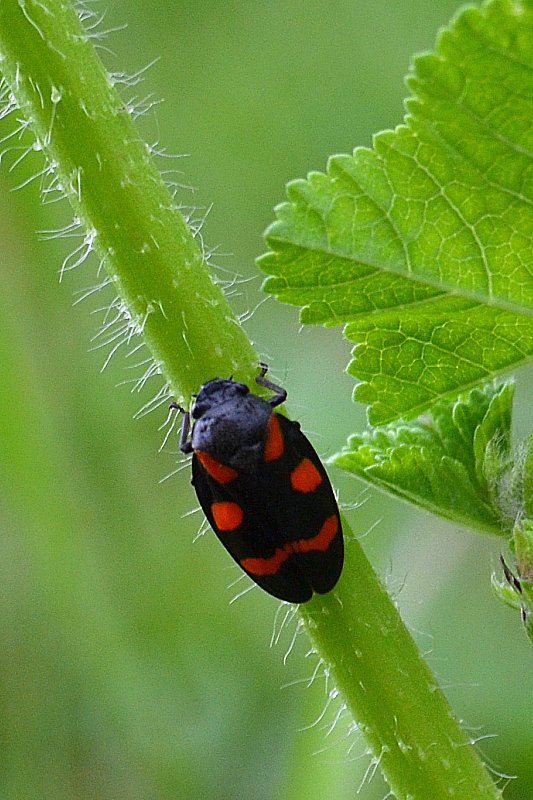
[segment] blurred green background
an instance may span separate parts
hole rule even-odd
[[[155,382],[140,394],[129,391],[143,355],[115,356],[100,374],[107,351],[89,349],[109,296],[99,294],[73,307],[76,293],[96,283],[96,263],[87,263],[58,280],[59,265],[80,240],[41,241],[37,232],[63,226],[71,219],[66,204],[40,205],[38,179],[16,192],[11,190],[42,167],[36,155],[9,173],[10,156],[0,174],[1,298],[0,528],[0,797],[119,800],[186,798],[196,800],[352,799],[363,782],[360,798],[381,798],[387,793],[381,778],[364,779],[371,760],[345,714],[330,728],[340,709],[321,678],[308,685],[317,665],[301,635],[283,663],[296,631],[295,620],[286,624],[274,646],[270,638],[282,627],[277,602],[256,589],[229,605],[244,583],[231,587],[239,572],[210,532],[195,541],[201,515],[184,516],[196,505],[186,469],[161,484],[180,459],[175,439],[160,452],[166,408],[134,420],[134,414],[160,388]],[[401,122],[404,76],[412,53],[433,47],[436,32],[458,7],[455,2],[352,0],[348,2],[189,3],[175,0],[109,2],[103,29],[127,23],[127,30],[111,34],[101,55],[109,69],[133,72],[159,56],[142,86],[123,91],[125,96],[165,98],[140,124],[144,137],[188,158],[161,162],[163,169],[181,169],[170,177],[196,189],[179,191],[179,202],[210,210],[202,235],[209,246],[218,246],[219,277],[237,272],[245,278],[233,300],[237,313],[254,310],[245,327],[274,374],[289,390],[289,407],[324,455],[341,446],[349,432],[364,425],[364,410],[351,404],[352,382],[343,373],[350,351],[339,330],[300,330],[296,310],[263,300],[254,258],[264,250],[262,235],[288,180],[325,167],[328,155],[371,143],[372,133]],[[356,481],[334,474],[343,503],[367,500],[350,518],[462,720],[497,773],[519,775],[506,789],[509,800],[533,798],[532,655],[517,617],[492,597],[488,581],[501,545],[366,491]],[[518,376],[516,435],[529,430],[528,374]],[[15,123],[2,121],[2,136]]]

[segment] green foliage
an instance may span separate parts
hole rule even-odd
[[[517,575],[510,569],[503,558],[501,558],[504,576],[500,581],[494,574],[492,578],[492,586],[496,596],[510,607],[519,611],[527,635],[531,643],[533,643],[533,521],[529,519],[519,519],[514,527],[511,548],[516,559],[517,567]]]
[[[440,35],[436,53],[416,58],[408,83],[413,93],[404,126],[376,136],[372,150],[362,149],[330,159],[327,174],[314,173],[288,186],[288,202],[277,208],[277,219],[266,232],[272,251],[259,261],[269,275],[264,287],[281,300],[302,306],[303,323],[346,324],[346,336],[357,344],[348,371],[362,382],[355,389],[355,398],[370,405],[369,418],[374,425],[416,415],[441,398],[463,391],[533,357],[533,283],[531,279],[533,173],[530,156],[533,146],[533,11],[530,4],[496,0],[478,9],[467,9]]]
[[[4,258],[16,257],[4,286],[8,300],[2,326],[13,322],[13,338],[5,337],[2,423],[7,447],[5,491],[2,626],[6,748],[1,787],[6,796],[103,797],[262,797],[302,797],[301,770],[318,797],[353,797],[358,759],[336,759],[309,758],[309,747],[298,764],[285,745],[297,727],[285,697],[279,703],[278,655],[265,652],[270,624],[268,600],[253,594],[230,615],[221,587],[229,582],[217,550],[206,536],[199,551],[189,546],[197,524],[180,518],[192,505],[186,475],[159,488],[160,462],[149,473],[154,431],[146,428],[146,440],[124,422],[137,406],[125,408],[113,385],[125,376],[110,375],[108,395],[97,394],[107,377],[93,381],[95,359],[85,376],[85,339],[77,322],[67,331],[68,307],[56,312],[64,295],[54,285],[45,314],[42,287],[57,268],[57,250],[45,266],[42,249],[29,256],[27,230],[51,225],[32,220],[19,227],[13,223],[4,241]],[[186,394],[196,388],[202,371],[224,370],[234,358],[251,372],[255,356],[227,311],[226,301],[206,284],[200,236],[193,245],[187,231],[175,251],[161,235],[160,211],[170,238],[180,228],[170,196],[156,175],[119,101],[107,118],[82,95],[96,81],[107,99],[109,79],[93,69],[72,88],[74,68],[90,60],[90,41],[75,30],[61,40],[59,16],[70,13],[68,3],[6,0],[3,14],[16,14],[21,34],[11,57],[13,91],[27,92],[42,143],[55,148],[61,131],[59,170],[68,171],[72,152],[88,168],[76,172],[71,199],[77,211],[97,213],[100,251],[134,312],[126,337],[144,328],[158,363]],[[321,652],[325,672],[343,691],[352,709],[358,692],[359,714],[379,762],[407,795],[415,780],[435,796],[473,797],[468,780],[484,798],[498,795],[465,732],[461,730],[356,542],[348,539],[349,563],[338,594],[307,606],[302,617]],[[223,83],[230,69],[226,38],[220,35],[234,7],[207,3],[195,10],[203,22],[191,36],[196,20],[168,22],[180,4],[165,5],[160,31],[153,17],[140,29],[157,31],[149,54],[131,56],[136,66],[168,45],[165,61],[179,54],[163,92],[178,111],[168,128],[191,124],[190,138],[201,161],[201,129],[207,154],[220,150],[221,178],[214,178],[212,158],[205,157],[205,180],[223,187],[217,210],[229,208],[230,179],[238,172],[236,195],[246,197],[246,184],[235,164],[253,167],[258,148],[254,139],[246,158],[244,120],[250,108],[238,95],[260,57],[263,46],[274,24],[258,25],[254,14],[243,27],[237,11],[231,31],[254,45],[246,60],[239,45],[235,86]],[[414,282],[390,271],[372,282],[376,296],[423,306],[446,299],[420,276]],[[189,82],[175,79],[197,57],[195,85],[207,74],[206,90],[218,85],[204,61],[222,41],[219,80],[224,89],[208,108],[207,91],[191,92]],[[213,149],[213,116],[223,107],[227,126],[241,120],[233,166],[222,145]],[[508,643],[490,668],[503,671],[504,709],[517,682],[508,677],[518,663]],[[174,276],[185,261],[196,282],[177,281],[181,301],[166,296],[154,275]],[[462,452],[459,461],[476,491],[483,487],[475,468],[482,460]],[[269,103],[262,100],[254,112],[273,122],[271,106],[287,83],[283,69]],[[350,26],[346,40],[364,46],[373,26]],[[478,624],[473,621],[468,640],[479,642],[489,627],[485,607]],[[476,693],[472,708],[482,705],[488,716],[501,695],[489,689],[481,705]],[[474,450],[492,437],[490,423],[480,420]],[[316,116],[316,97],[325,81],[312,81],[308,114]],[[265,174],[249,179],[255,203],[263,194]],[[473,424],[451,421],[452,437],[472,434]],[[272,13],[271,24],[287,8],[271,4],[257,9],[257,15]],[[335,276],[334,260],[315,277],[318,286]],[[347,287],[332,282],[330,298],[347,296]],[[306,55],[313,64],[316,54],[309,25]],[[293,98],[279,140],[296,117]],[[46,71],[55,68],[61,77],[50,92]],[[264,71],[270,75],[281,58],[266,57]],[[14,41],[15,29],[10,24],[1,34],[6,44]],[[396,9],[386,6],[382,22],[390,27]],[[271,303],[267,330],[279,330]],[[328,18],[319,36],[322,44],[333,28]],[[10,321],[12,299],[16,293],[23,299]],[[210,237],[226,241],[227,213],[220,232]],[[355,139],[352,124],[346,115],[346,136]],[[450,661],[455,666],[465,649],[459,646]],[[527,328],[519,344],[527,358]],[[502,312],[523,319],[512,304]],[[496,636],[488,634],[482,646],[489,649]],[[278,175],[269,187],[272,196],[282,178]],[[365,509],[358,512],[358,524],[365,528]],[[351,87],[339,109],[353,101]],[[518,721],[515,741],[525,741]],[[505,762],[517,751],[510,741]],[[293,158],[302,155],[298,136]],[[248,95],[259,96],[253,79]],[[119,202],[111,191],[126,189]],[[276,342],[276,360],[286,357]],[[112,263],[120,242],[120,264]],[[67,107],[79,124],[66,120]],[[489,326],[486,350],[493,347]],[[124,218],[131,227],[116,230]],[[243,668],[241,637],[247,654]],[[265,600],[265,619],[258,616]]]
[[[345,451],[333,458],[334,463],[390,492],[461,524],[496,533],[505,533],[496,500],[500,477],[508,462],[510,451],[510,429],[513,386],[508,384],[496,388],[490,385],[472,391],[452,404],[443,401],[436,404],[425,418],[408,423],[393,423],[352,436]]]
[[[502,557],[503,579],[492,576],[492,585],[497,597],[513,608],[519,610],[522,621],[529,639],[533,644],[533,539],[532,500],[533,436],[530,435],[525,445],[516,453],[516,457],[508,460],[507,468],[501,471],[501,480],[498,487],[498,501],[504,518],[511,533],[509,544],[516,566],[516,576]],[[493,452],[497,449],[491,448]]]

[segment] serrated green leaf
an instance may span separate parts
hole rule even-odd
[[[514,396],[514,384],[507,384],[492,398],[489,409],[475,430],[473,440],[473,451],[475,460],[476,476],[481,484],[490,477],[486,458],[492,459],[493,453],[489,452],[491,448],[496,447],[500,471],[506,468],[511,454],[511,436],[512,404]],[[491,479],[488,483],[490,488]]]
[[[485,531],[501,534],[505,533],[493,493],[493,484],[486,479],[486,452],[495,458],[496,452],[487,448],[490,442],[497,439],[499,456],[506,462],[510,438],[511,408],[514,390],[512,384],[496,387],[489,385],[472,391],[452,404],[440,402],[426,418],[408,422],[399,422],[369,430],[351,437],[345,450],[333,458],[332,462],[382,489],[456,522]]]
[[[346,336],[357,344],[349,370],[361,383],[355,390],[355,398],[371,405],[369,417],[374,424],[416,415],[440,398],[463,391],[533,358],[533,161],[533,11],[530,3],[493,0],[479,9],[467,8],[439,38],[436,53],[417,57],[408,84],[413,93],[404,126],[375,137],[373,149],[356,149],[352,156],[340,155],[329,160],[327,174],[316,173],[288,185],[288,201],[277,208],[277,219],[266,232],[271,251],[259,261],[269,275],[264,288],[286,302],[302,306],[303,323],[346,324]]]

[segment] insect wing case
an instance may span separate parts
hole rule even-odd
[[[245,385],[216,378],[202,387],[192,412],[195,422],[192,434],[193,464],[193,484],[206,517],[225,548],[246,573],[267,592],[283,600],[299,603],[309,600],[314,592],[325,593],[334,588],[343,567],[343,543],[340,519],[335,498],[324,467],[310,443],[300,430],[299,424],[273,412],[270,403],[250,393]]]

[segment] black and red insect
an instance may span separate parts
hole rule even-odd
[[[315,592],[323,594],[332,590],[339,578],[343,563],[343,537],[338,507],[326,472],[317,454],[297,423],[274,411],[286,399],[287,391],[265,379],[267,368],[263,364],[256,383],[274,392],[274,396],[267,400],[251,393],[246,385],[229,379],[216,378],[201,386],[190,414],[175,404],[171,406],[185,413],[179,448],[186,453],[192,453],[192,482],[205,515],[220,541],[243,570],[266,592],[285,601],[300,603],[308,601]],[[190,417],[194,420],[189,440]]]

